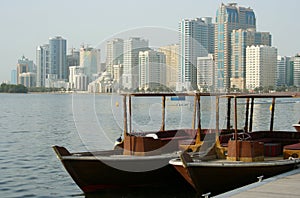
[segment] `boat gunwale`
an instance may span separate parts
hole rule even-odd
[[[175,153],[166,153],[158,155],[149,155],[145,156],[131,155],[122,155],[124,154],[117,155],[106,155],[108,156],[94,155],[89,156],[83,155],[78,154],[80,153],[73,154],[69,156],[63,156],[62,155],[61,160],[78,160],[83,161],[81,160],[87,161],[91,161],[95,160],[95,161],[99,160],[112,161],[122,161],[141,160],[145,161],[152,160],[157,160],[161,159],[170,158],[170,159],[178,157],[178,153],[174,152]]]
[[[237,167],[241,168],[250,167],[268,167],[272,165],[273,166],[281,166],[295,164],[295,165],[300,164],[300,159],[298,158],[289,158],[291,159],[273,160],[256,162],[252,162],[232,161],[227,161],[223,160],[217,161],[201,161],[187,162],[186,165],[188,167]],[[181,160],[179,159],[173,159],[169,161],[169,164],[177,166],[182,166],[183,164]]]

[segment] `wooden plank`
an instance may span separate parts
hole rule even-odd
[[[264,180],[261,182],[254,183],[232,191],[216,196],[216,198],[222,197],[243,198],[261,197],[280,198],[286,197],[291,198],[298,198],[300,193],[299,182],[300,184],[300,170],[298,169]]]

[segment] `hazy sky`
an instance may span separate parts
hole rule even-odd
[[[285,1],[277,0],[240,0],[236,1],[220,0],[114,0],[23,0],[0,0],[0,23],[1,27],[0,32],[1,53],[0,66],[0,83],[4,80],[10,80],[10,74],[11,70],[16,68],[17,60],[23,55],[35,61],[36,46],[48,43],[48,38],[59,35],[67,39],[68,48],[79,48],[80,44],[86,43],[96,47],[102,42],[113,35],[123,31],[150,26],[170,29],[176,31],[178,27],[179,20],[183,18],[192,18],[208,16],[215,18],[215,14],[217,9],[221,3],[236,2],[241,6],[249,7],[253,8],[256,15],[258,31],[266,31],[271,32],[273,39],[273,46],[277,47],[280,55],[292,56],[300,51],[300,38],[299,40],[300,26],[298,22],[300,15],[300,0],[289,0]]]

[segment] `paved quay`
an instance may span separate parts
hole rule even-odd
[[[271,198],[299,198],[300,196],[300,166],[299,168],[283,174],[254,183],[234,190],[226,193],[215,196],[215,198],[223,198],[227,197],[238,198],[256,198],[260,197]]]

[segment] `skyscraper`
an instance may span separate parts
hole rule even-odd
[[[214,79],[214,63],[213,54],[208,54],[208,56],[206,57],[198,57],[197,60],[197,85],[200,90],[208,90],[212,91]]]
[[[55,36],[57,37],[49,38],[49,42],[50,62],[50,73],[56,76],[58,80],[62,80],[66,81],[68,77],[68,72],[66,54],[66,40],[59,36]]]
[[[34,71],[34,65],[33,61],[29,59],[24,56],[22,56],[21,59],[18,60],[17,67],[17,84],[22,84],[21,79],[21,75],[25,73],[33,73]]]
[[[127,40],[124,41],[123,56],[123,65],[124,63],[122,82],[123,88],[131,90],[137,89],[139,84],[138,79],[139,79],[138,74],[139,76],[139,52],[149,50],[149,43],[148,41],[141,38],[136,37],[132,37]]]
[[[25,73],[21,73],[19,76],[19,81],[20,83],[18,84],[21,84],[29,88],[30,87],[36,87],[36,73],[32,72],[29,72]]]
[[[277,73],[276,71],[277,77],[276,82],[276,86],[288,86],[288,68],[290,64],[291,57],[283,56],[278,56],[277,59]]]
[[[295,57],[291,57],[289,62],[287,66],[287,72],[286,70],[287,77],[286,75],[287,82],[287,86],[293,86],[294,84],[294,61]]]
[[[243,29],[239,29],[237,30],[233,30],[231,36],[231,76],[230,80],[231,88],[238,89],[244,91],[246,87],[246,48],[247,46],[256,45],[264,45],[271,46],[271,36],[269,32],[256,32],[255,29],[249,29],[245,30]]]
[[[84,76],[80,74],[85,74],[85,68],[81,66],[70,66],[69,69],[69,79],[68,77],[69,81],[68,88],[72,90],[74,89],[77,90],[83,90],[81,89],[77,89],[79,88],[75,86],[79,84],[76,84],[76,76]]]
[[[17,71],[18,70],[15,69],[11,70],[11,82],[9,83],[16,85],[17,83]]]
[[[80,64],[80,53],[77,49],[73,48],[71,49],[70,49],[67,55],[67,67],[74,66],[79,66]]]
[[[88,77],[89,79],[88,81],[90,82],[94,80],[93,78],[93,74],[95,74],[100,73],[101,63],[101,56],[100,49],[98,49],[87,46],[82,45],[80,49],[80,66],[84,67],[85,69],[85,73]]]
[[[116,38],[107,42],[106,47],[106,71],[112,75],[114,73],[113,70],[113,66],[123,64],[123,53],[124,43],[123,39],[117,38]]]
[[[277,49],[274,47],[266,46],[260,45],[262,46],[256,46],[252,45],[254,46],[248,46],[246,49],[246,88],[250,90],[255,90],[253,89],[261,87],[266,88],[272,87],[274,88],[276,83],[276,79]]]
[[[298,54],[294,57],[293,58],[293,83],[294,83],[293,85],[299,88],[300,86],[300,54]]]
[[[185,89],[190,90],[197,89],[197,57],[203,57],[208,55],[208,53],[213,53],[214,49],[212,46],[213,44],[213,40],[214,30],[211,18],[197,18],[192,20],[188,19],[182,19],[179,23],[179,68],[179,81],[176,89],[179,90]]]
[[[45,87],[45,81],[48,74],[50,74],[50,56],[49,45],[47,44],[40,46],[37,47],[36,52],[36,57],[37,73],[36,78],[37,76],[36,82],[36,86],[39,87]]]
[[[251,28],[255,30],[256,28],[256,21],[255,14],[251,8],[238,7],[236,3],[231,3],[224,6],[223,2],[217,11],[216,16],[215,39],[215,74],[216,78],[215,83],[215,87],[216,91],[229,91],[230,86],[231,68],[231,34],[233,30],[242,29],[246,29]]]
[[[166,86],[166,57],[164,53],[155,51],[153,50],[149,50],[147,51],[140,51],[139,54],[139,89],[143,89],[145,90],[150,89],[154,89]]]
[[[166,86],[172,89],[174,89],[176,88],[176,84],[178,81],[179,62],[179,45],[177,44],[171,44],[173,45],[164,46],[159,48],[158,51],[164,53],[166,57]]]

